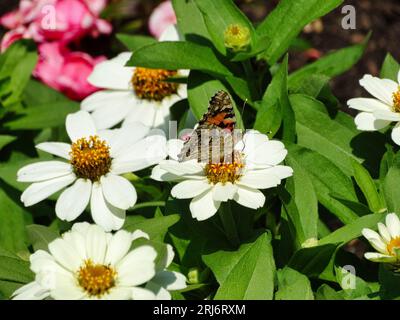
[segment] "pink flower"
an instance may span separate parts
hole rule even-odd
[[[33,38],[36,42],[59,41],[66,43],[77,40],[86,35],[97,36],[100,34],[109,34],[112,30],[111,24],[102,19],[98,18],[99,13],[103,10],[106,4],[106,0],[21,0],[19,8],[12,12],[6,14],[0,18],[0,24],[8,29],[14,30],[24,28],[24,38]]]
[[[107,33],[111,32],[111,27],[108,22],[100,19],[91,11],[85,1],[81,0],[57,0],[54,7],[48,5],[42,8],[42,10],[33,23],[37,31],[35,40],[39,42],[44,41],[60,41],[66,43],[77,40],[88,34],[93,34],[97,35],[101,33]]]
[[[148,27],[151,34],[157,38],[159,38],[163,32],[167,29],[168,26],[177,22],[176,17],[171,1],[164,1],[154,9],[149,19]]]
[[[6,33],[3,37],[1,41],[0,48],[0,52],[4,52],[11,44],[23,38],[24,36],[24,29],[22,28],[18,28],[16,29],[15,29]]]
[[[44,83],[49,86],[65,94],[70,98],[76,100],[81,100],[97,90],[99,90],[87,82],[87,78],[91,73],[95,65],[105,60],[105,57],[92,58],[90,55],[82,52],[72,52],[60,43],[55,42],[51,43],[44,43],[39,46],[39,50],[40,56],[39,61],[34,71],[34,75]]]

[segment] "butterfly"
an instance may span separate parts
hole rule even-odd
[[[236,120],[235,114],[230,96],[227,92],[220,90],[214,94],[209,103],[208,110],[195,127],[190,137],[186,140],[180,153],[177,158],[181,162],[195,159],[199,162],[214,163],[222,163],[220,162],[231,163],[234,159],[234,145],[237,137],[234,135],[239,130],[235,130]]]

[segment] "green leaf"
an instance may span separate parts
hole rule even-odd
[[[0,247],[14,253],[27,253],[27,236],[25,231],[24,210],[11,199],[3,189],[0,189]]]
[[[236,24],[248,28],[251,36],[251,47],[254,47],[256,40],[256,34],[253,25],[248,19],[236,6],[231,0],[220,1],[208,0],[194,0],[203,15],[205,24],[211,37],[213,44],[222,55],[227,55],[227,50],[224,44],[224,32],[229,25]]]
[[[384,181],[383,185],[383,189],[386,202],[388,211],[391,212],[400,212],[400,189],[398,188],[398,184],[400,180],[400,163],[395,163],[389,170]]]
[[[340,219],[344,224],[349,223],[358,218],[358,215],[339,201],[333,195],[340,195],[341,198],[356,202],[358,201],[351,179],[339,168],[327,158],[319,154],[308,149],[293,145],[288,145],[289,154],[308,172],[320,203]]]
[[[208,44],[210,36],[204,22],[203,17],[194,0],[172,0],[172,2],[177,19],[177,25],[178,29],[182,35],[184,35],[185,39],[192,42],[204,43],[204,41]]]
[[[359,134],[355,126],[351,128],[341,123],[330,118],[324,105],[320,102],[311,97],[298,94],[289,96],[291,103],[296,115],[297,124],[298,144],[320,153],[329,159],[339,167],[348,175],[353,175],[352,159],[359,161],[361,160],[353,155],[353,150],[351,143],[354,137]]]
[[[361,236],[361,232],[363,228],[376,229],[377,227],[377,223],[383,219],[384,215],[383,213],[375,213],[361,217],[354,221],[336,230],[330,234],[319,240],[319,245],[329,244],[333,244],[340,243],[345,244],[348,242]]]
[[[215,275],[220,286],[215,296],[216,300],[232,299],[243,300],[255,299],[256,300],[271,300],[273,296],[275,267],[272,249],[270,242],[272,237],[267,233],[262,233],[254,242],[241,245],[239,249],[235,251],[219,251],[209,254],[203,256],[203,260]]]
[[[29,225],[25,228],[27,229],[28,237],[35,251],[40,250],[48,250],[48,244],[60,236],[59,234],[52,229],[48,227],[40,225]]]
[[[137,35],[121,34],[117,34],[116,36],[119,41],[128,49],[133,52],[134,51],[144,46],[152,44],[157,43],[157,39],[147,36]]]
[[[232,74],[228,68],[218,60],[211,48],[190,42],[160,42],[143,47],[135,51],[127,65],[132,66],[137,66],[149,68],[156,68],[172,70],[184,69],[199,70],[216,75],[228,76]]]
[[[363,54],[367,44],[367,40],[362,43],[347,48],[341,49],[333,53],[329,54],[310,64],[292,73],[289,77],[288,81],[290,90],[296,91],[302,86],[304,81],[309,77],[313,75],[323,75],[330,78],[340,75],[348,70],[359,61]]]
[[[314,247],[308,248],[304,248],[297,251],[290,260],[288,266],[310,277],[317,277],[324,272],[325,269],[329,266],[331,259],[335,253],[338,245],[330,244],[320,245]]]
[[[191,110],[197,119],[199,120],[207,111],[211,97],[219,90],[223,90],[229,92],[227,88],[221,81],[217,80],[206,74],[199,72],[195,71],[191,71],[189,75],[188,82],[188,98]],[[243,128],[241,113],[238,109],[234,100],[231,98],[235,112],[237,123],[237,128]]]
[[[322,2],[318,0],[281,0],[278,5],[257,28],[257,33],[261,36],[271,36],[271,45],[260,56],[264,58],[272,65],[277,62],[282,55],[287,51],[292,41],[302,30],[304,26],[316,19],[326,14],[331,11],[342,3],[342,0],[326,0]]]
[[[148,234],[152,240],[160,239],[161,240],[163,239],[168,231],[168,229],[179,221],[180,217],[177,213],[172,215],[165,216],[150,218],[152,219],[147,219],[140,216],[128,216],[125,221],[123,228],[128,231],[132,232],[136,230],[140,230]]]
[[[300,86],[296,89],[292,89],[293,93],[303,94],[306,95],[310,96],[314,98],[317,98],[324,88],[328,83],[330,78],[327,76],[319,74],[311,74],[302,81]]]
[[[396,82],[397,84],[398,80],[398,74],[400,69],[400,65],[393,57],[390,53],[388,53],[384,61],[383,65],[381,69],[380,77],[383,78],[390,79]]]
[[[328,285],[326,284],[322,284],[318,289],[315,296],[316,298],[316,300],[344,300],[343,293],[344,292],[338,292],[332,288]]]
[[[381,198],[378,192],[374,181],[368,171],[357,161],[353,160],[352,162],[354,171],[354,177],[357,183],[364,195],[368,203],[369,208],[373,212],[379,212],[384,209],[384,205],[381,202]]]
[[[32,281],[34,277],[33,273],[29,267],[29,262],[23,260],[19,257],[4,249],[0,247],[0,280],[4,280],[16,282],[21,283],[26,283]]]
[[[311,284],[308,278],[304,275],[295,270],[288,267],[284,267],[286,268],[277,271],[278,285],[278,290],[275,295],[275,300],[314,300]]]
[[[293,219],[294,222],[299,221],[297,222],[301,225],[295,226],[297,231],[296,236],[304,235],[299,240],[300,245],[308,239],[313,238],[318,239],[318,199],[309,173],[296,161],[296,159],[289,154],[286,159],[287,164],[294,170],[295,174],[287,180],[286,188],[291,195],[293,204],[296,210],[290,210],[290,204],[287,210],[289,217],[290,217],[297,212],[298,217]]]
[[[274,136],[280,127],[283,119],[281,105],[282,107],[282,101],[288,103],[287,78],[287,59],[280,66],[263,96],[259,108],[254,126],[255,129],[263,133],[269,133],[270,136]]]
[[[6,51],[6,52],[0,55],[0,81],[2,82],[0,86],[0,98],[3,105],[7,107],[20,101],[23,91],[31,76],[31,74],[37,62],[37,54],[35,45],[31,41],[21,40],[12,44]]]
[[[0,150],[7,145],[15,140],[17,137],[9,135],[0,135]]]
[[[381,285],[380,289],[380,293],[381,299],[387,300],[392,299],[396,299],[396,300],[400,299],[400,273],[395,273],[390,269],[389,265],[381,264],[379,270],[379,282]]]
[[[19,114],[20,118],[6,123],[5,125],[9,128],[14,130],[19,129],[42,129],[52,127],[64,126],[66,116],[70,113],[75,112],[79,110],[79,104],[76,102],[70,101],[61,101],[56,103],[52,102],[40,105],[34,106],[30,106]]]

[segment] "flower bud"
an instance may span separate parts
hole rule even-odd
[[[241,51],[245,51],[248,47],[249,46],[251,41],[250,32],[249,28],[242,26],[238,24],[231,24],[225,29],[224,34],[224,44],[226,48],[232,49],[232,51],[236,52]]]

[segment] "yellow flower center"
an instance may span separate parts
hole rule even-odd
[[[117,273],[114,269],[109,266],[97,264],[93,264],[93,263],[89,258],[84,264],[78,271],[78,282],[81,287],[91,296],[95,296],[100,297],[104,294],[109,292],[110,289],[115,286],[115,281]]]
[[[234,162],[232,163],[210,163],[206,165],[205,169],[205,173],[209,182],[213,184],[221,183],[224,184],[228,182],[234,183],[236,181],[241,177],[241,173],[244,163]]]
[[[393,238],[387,245],[387,249],[388,253],[394,256],[397,253],[393,250],[399,248],[400,248],[400,237],[396,237],[398,238]]]
[[[246,27],[236,24],[232,24],[228,26],[224,32],[224,41],[225,47],[230,48],[234,51],[239,51],[246,50],[251,41],[250,30]]]
[[[393,111],[399,113],[400,113],[400,87],[399,85],[398,91],[394,93],[393,94]]]
[[[142,99],[161,101],[166,97],[177,93],[179,83],[166,82],[167,79],[176,75],[177,75],[177,71],[166,70],[160,69],[150,69],[138,67],[135,71],[131,81],[135,92],[138,97]]]
[[[80,178],[90,179],[92,181],[98,181],[100,177],[108,173],[111,166],[111,157],[109,148],[105,141],[100,140],[98,136],[92,136],[88,139],[82,138],[72,144],[70,153],[71,157],[70,161],[74,169],[75,174]]]

